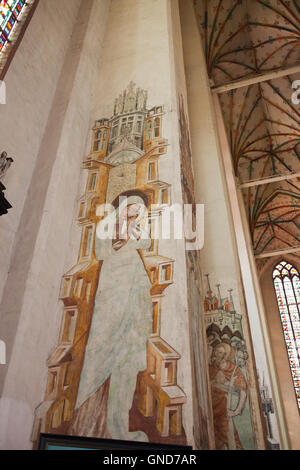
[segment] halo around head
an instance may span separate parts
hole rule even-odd
[[[231,346],[228,344],[224,342],[220,342],[222,343],[218,343],[214,348],[214,350],[217,350],[222,348],[225,352],[225,354],[224,359],[227,360],[230,358],[231,352]]]

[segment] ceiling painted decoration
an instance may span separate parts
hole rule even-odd
[[[300,1],[266,0],[194,0],[211,86],[217,86],[227,84],[239,79],[251,78],[259,74],[300,64]],[[249,85],[219,94],[236,176],[241,184],[272,177],[290,176],[300,172],[300,105],[293,103],[292,96],[295,91],[292,86],[293,82],[300,79],[300,73],[296,73]],[[300,177],[244,188],[243,193],[255,255],[300,246]]]
[[[203,41],[209,76],[213,79],[215,85],[220,85],[240,78],[271,70],[275,68],[297,64],[300,59],[300,4],[298,0],[194,0],[195,6],[200,31]]]

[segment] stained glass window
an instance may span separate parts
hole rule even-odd
[[[273,272],[273,280],[277,298],[278,305],[280,313],[282,326],[288,354],[291,371],[295,389],[298,406],[300,410],[300,281],[299,272],[292,265],[285,261],[281,261],[275,268]]]
[[[0,72],[2,72],[6,64],[16,42],[23,35],[21,34],[25,29],[27,23],[28,25],[29,18],[38,2],[38,0],[0,0]]]
[[[1,24],[0,45],[0,53],[2,52],[9,40],[9,38],[14,28],[17,23],[19,18],[23,11],[26,4],[26,0],[0,0],[0,20]]]

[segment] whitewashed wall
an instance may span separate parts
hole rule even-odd
[[[31,447],[30,438],[34,409],[43,398],[46,381],[46,360],[51,349],[55,345],[60,318],[60,307],[58,303],[59,286],[69,245],[70,231],[78,188],[81,162],[89,126],[89,119],[93,96],[101,65],[102,43],[110,0],[97,0],[41,0],[6,77],[8,88],[8,100],[5,125],[1,130],[1,144],[16,160],[5,182],[8,189],[6,195],[14,207],[9,215],[1,218],[0,231],[2,239],[8,242],[1,244],[1,275],[3,290],[2,302],[0,307],[1,337],[6,343],[8,365],[0,367],[2,395],[0,405],[0,449],[25,449]]]
[[[10,214],[2,218],[0,225],[6,241],[12,237],[8,250],[2,246],[4,263],[2,271],[1,338],[7,343],[8,365],[0,368],[2,392],[0,404],[0,449],[25,449],[31,447],[30,439],[34,409],[43,399],[47,376],[46,359],[56,344],[62,308],[58,300],[61,275],[74,263],[79,245],[79,232],[74,223],[75,209],[85,176],[80,180],[81,161],[88,148],[87,137],[95,119],[111,115],[115,98],[132,80],[140,87],[149,91],[148,107],[164,104],[166,113],[163,122],[163,136],[168,139],[170,146],[167,155],[160,159],[160,179],[172,184],[172,202],[181,202],[179,141],[176,86],[174,61],[183,74],[182,57],[177,58],[173,35],[179,33],[179,23],[172,27],[172,0],[112,0],[109,17],[110,0],[78,0],[41,1],[7,76],[8,86],[8,102],[6,126],[2,139],[5,150],[15,157],[16,162],[7,178],[7,198],[15,205]],[[163,304],[162,335],[182,356],[179,362],[178,383],[187,394],[187,403],[184,407],[183,423],[189,444],[193,444],[193,421],[189,334],[187,307],[184,242],[178,241],[161,243],[160,254],[176,259],[173,285],[167,291]],[[19,82],[22,76],[24,89],[11,98],[14,83]],[[54,15],[57,29],[54,41]],[[33,55],[28,54],[35,44]]]
[[[1,120],[0,139],[0,152],[6,150],[14,159],[14,163],[5,177],[6,197],[13,206],[9,213],[0,219],[0,235],[1,239],[0,252],[0,297],[1,299],[5,284],[10,264],[16,234],[20,223],[21,217],[36,161],[44,134],[56,90],[57,84],[69,45],[81,0],[67,0],[63,3],[59,0],[41,0],[5,77],[6,88],[7,92],[6,105],[0,105]]]

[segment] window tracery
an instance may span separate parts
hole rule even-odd
[[[300,410],[300,278],[299,273],[293,265],[285,261],[281,261],[275,268],[273,271],[273,281],[277,299],[286,346],[297,399],[298,407]]]

